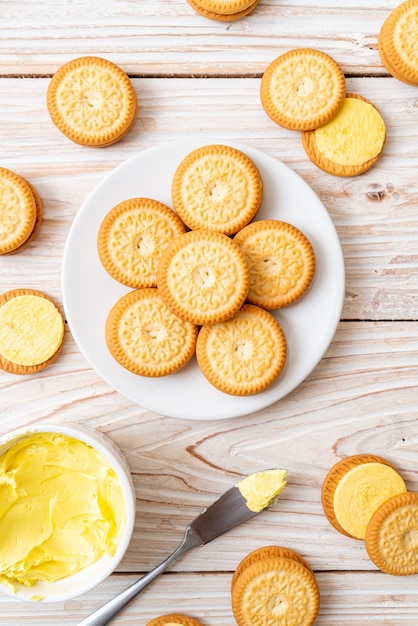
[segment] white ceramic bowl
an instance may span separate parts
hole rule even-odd
[[[17,584],[15,593],[5,585],[0,583],[0,590],[13,597],[33,602],[34,596],[43,597],[42,602],[54,602],[65,601],[85,593],[100,583],[114,571],[124,555],[130,542],[134,527],[136,506],[135,492],[131,475],[128,465],[119,448],[108,438],[99,432],[77,424],[61,424],[39,423],[32,426],[15,430],[0,440],[0,455],[23,438],[41,432],[45,433],[56,432],[83,441],[100,452],[106,458],[113,468],[121,484],[125,500],[126,510],[126,523],[123,535],[116,552],[113,556],[104,555],[97,561],[74,575],[52,583],[40,582],[31,587]]]

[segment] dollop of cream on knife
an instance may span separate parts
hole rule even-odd
[[[279,495],[286,486],[287,470],[281,469],[272,469],[263,471],[249,475],[237,483],[237,487],[246,501],[247,507],[252,511],[259,512],[275,503]]]

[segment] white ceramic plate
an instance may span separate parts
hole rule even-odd
[[[200,138],[181,140],[141,152],[116,168],[89,195],[74,220],[65,246],[62,274],[64,309],[71,332],[79,348],[94,370],[113,388],[140,406],[164,415],[193,420],[214,420],[242,416],[259,410],[281,399],[298,386],[316,366],[330,345],[340,319],[345,289],[344,259],[336,230],[325,208],[313,190],[289,167],[267,154],[242,144]],[[316,253],[317,269],[311,288],[299,302],[274,313],[284,330],[288,345],[288,358],[284,370],[272,386],[260,394],[244,397],[229,396],[215,389],[202,375],[195,359],[178,372],[167,377],[151,379],[130,373],[115,361],[108,351],[104,337],[104,325],[109,310],[119,298],[130,290],[110,277],[101,264],[96,247],[98,228],[105,214],[117,203],[131,197],[151,197],[172,207],[170,191],[173,174],[181,159],[198,146],[209,143],[226,143],[243,151],[257,164],[264,182],[264,198],[256,219],[278,219],[292,223],[310,239]]]

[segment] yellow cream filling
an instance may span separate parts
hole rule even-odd
[[[113,555],[120,541],[126,520],[126,513],[122,488],[117,476],[103,455],[84,442],[58,433],[36,433],[20,440],[3,453],[0,460],[0,582],[15,589],[16,584],[20,583],[29,587],[40,581],[52,582],[72,575],[96,561],[104,554]]]
[[[8,360],[15,364],[27,366],[37,365],[46,361],[55,354],[62,342],[64,331],[64,322],[61,314],[53,303],[46,298],[34,295],[21,295],[11,299],[0,308],[0,353]]]
[[[354,537],[361,539],[365,539],[366,529],[371,517],[378,507],[391,497],[407,490],[403,479],[395,469],[378,462],[372,462],[359,465],[348,471],[340,481],[335,491],[333,503],[335,515],[339,523],[345,531]]]
[[[245,498],[247,506],[251,511],[258,512],[273,504],[286,485],[287,470],[278,469],[276,470],[268,470],[250,475],[238,482],[237,486],[242,496]]]
[[[343,166],[359,166],[378,156],[383,148],[385,137],[385,124],[379,112],[370,104],[356,98],[347,97],[337,115],[328,123],[315,131],[315,139],[318,150],[329,160]]]

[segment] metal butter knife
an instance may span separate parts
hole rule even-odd
[[[266,499],[259,510],[250,509],[251,504],[244,496],[247,490],[240,490],[243,484],[248,485],[249,480],[269,475],[269,484],[274,473],[285,478],[287,472],[283,470],[276,470],[272,469],[247,476],[227,491],[192,521],[186,529],[181,543],[173,553],[152,570],[79,623],[79,626],[105,626],[133,599],[158,576],[162,573],[177,559],[192,548],[206,544],[269,508],[277,501],[278,494],[273,493],[272,497]],[[279,492],[285,486],[285,482]]]

